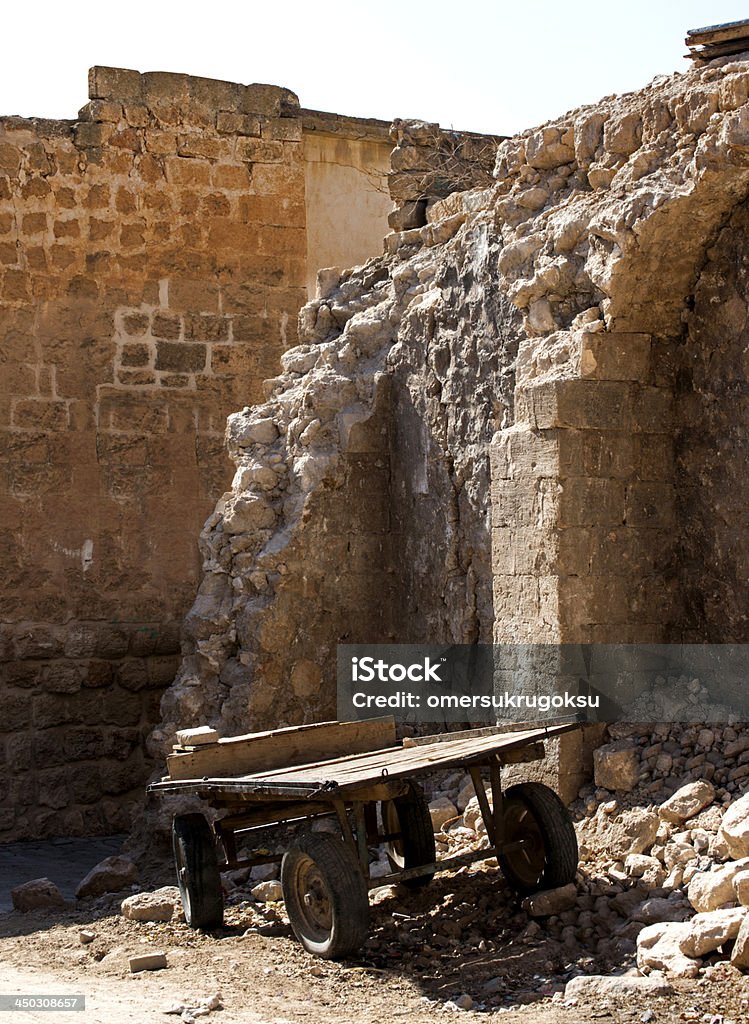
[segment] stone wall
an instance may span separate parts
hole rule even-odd
[[[360,119],[310,110],[302,110],[305,166],[305,194],[307,237],[308,294],[312,298],[315,294],[317,269],[336,266],[342,269],[361,264],[382,249],[382,241],[392,203],[387,186],[392,146],[389,136],[389,123],[372,119]]]
[[[308,263],[303,119],[296,96],[284,87],[246,86],[179,75],[95,68],[90,75],[90,101],[75,121],[0,118],[0,567],[4,584],[0,600],[0,839],[123,830],[148,772],[143,739],[159,717],[159,700],[179,664],[179,631],[200,577],[196,536],[216,500],[230,485],[232,468],[223,448],[226,415],[262,399],[261,382],[277,373],[279,354],[296,342],[297,312],[307,297]],[[367,226],[373,251],[378,251],[385,228],[384,212],[376,245],[372,218]]]
[[[694,290],[694,300],[683,345],[679,347],[675,388],[677,511],[684,528],[679,581],[684,603],[684,631],[681,638],[690,643],[746,643],[749,638],[749,497],[746,470],[749,439],[749,376],[747,372],[749,283],[747,279],[749,222],[749,208],[745,202],[733,212],[708,252]]]
[[[289,351],[266,404],[232,418],[230,450],[238,468],[235,485],[204,530],[205,576],[196,608],[200,623],[177,681],[166,697],[157,744],[168,745],[175,726],[210,722],[224,730],[258,724],[255,701],[266,691],[264,637],[281,630],[292,642],[274,653],[273,670],[281,721],[311,720],[332,713],[335,642],[482,639],[504,642],[652,642],[682,639],[709,625],[702,611],[698,628],[686,613],[690,587],[719,575],[733,536],[743,537],[741,511],[730,506],[730,474],[709,465],[713,446],[742,438],[740,407],[708,416],[709,433],[691,461],[677,458],[677,427],[696,432],[738,371],[746,306],[735,294],[744,276],[737,262],[743,251],[740,208],[749,190],[749,67],[743,62],[720,61],[704,69],[657,80],[639,93],[605,100],[499,144],[494,185],[427,201],[413,223],[395,214],[384,258],[345,276],[331,275],[300,317],[300,347]],[[318,539],[343,532],[349,522],[355,551],[355,537],[382,537],[369,551],[371,584],[311,598],[306,616],[285,598],[332,571],[346,578]],[[352,489],[346,467],[361,443],[373,457],[369,488]],[[321,684],[302,705],[291,694],[298,664]],[[700,548],[701,525],[718,504],[720,525]],[[737,335],[713,360],[716,336],[726,324]],[[713,324],[706,312],[724,294],[732,308]],[[714,640],[739,635],[718,621],[717,602],[710,634]],[[728,579],[730,607],[741,607],[741,581]],[[251,553],[245,562],[233,558],[238,547]],[[236,663],[251,669],[238,678]]]

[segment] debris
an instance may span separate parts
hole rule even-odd
[[[165,953],[149,953],[130,957],[128,961],[130,972],[134,974],[144,971],[153,971],[163,969],[167,967],[167,958]]]
[[[278,901],[283,899],[283,889],[280,881],[273,879],[259,883],[250,890],[252,895],[258,902],[271,902]]]
[[[47,877],[31,880],[16,887],[10,892],[14,910],[24,913],[39,909],[59,908],[65,906],[65,901],[58,887]]]
[[[136,882],[138,874],[136,865],[129,857],[121,856],[113,856],[104,859],[92,869],[81,882],[76,890],[77,899],[100,896],[106,893],[121,891]]]
[[[180,900],[179,891],[175,886],[165,886],[153,892],[141,892],[128,897],[122,902],[121,913],[127,920],[138,921],[163,922],[171,920],[175,909]]]

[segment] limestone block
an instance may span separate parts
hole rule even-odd
[[[685,940],[690,933],[690,923],[658,923],[644,927],[637,937],[637,965],[639,969],[648,972],[652,970],[663,971],[668,976],[689,978],[697,976],[701,964],[698,960],[686,956],[681,949],[681,942]]]
[[[138,893],[126,898],[121,905],[121,914],[128,920],[139,921],[162,922],[171,920],[175,909],[180,900],[179,891],[175,886],[166,886],[152,892],[146,892]]]
[[[577,899],[577,890],[574,883],[569,883],[568,885],[554,889],[541,891],[525,898],[522,903],[522,907],[533,917],[545,917],[559,914],[574,907]]]
[[[689,923],[689,932],[680,940],[680,949],[686,956],[696,958],[704,956],[738,935],[740,928],[748,913],[744,907],[719,910],[697,914]]]
[[[673,986],[663,978],[645,977],[634,975],[613,975],[609,976],[593,975],[581,975],[572,979],[567,983],[564,993],[565,999],[592,1000],[599,1001],[610,997],[637,998],[646,998],[667,996],[673,993]]]
[[[429,804],[429,811],[432,823],[433,831],[436,833],[440,831],[445,823],[458,816],[458,810],[454,804],[445,796],[441,796],[432,800]]]
[[[731,955],[731,963],[736,967],[743,969],[749,969],[749,915],[744,917],[737,934]]]
[[[583,333],[580,340],[581,376],[586,379],[644,381],[647,377],[650,366],[651,337],[647,334],[602,332],[593,334]]]
[[[749,853],[749,792],[731,804],[723,817],[718,834],[718,842],[725,845],[730,856],[736,858],[746,857]]]
[[[749,866],[749,857],[742,860],[728,863],[710,871],[699,872],[695,874],[689,883],[687,891],[688,899],[696,911],[703,912],[715,910],[725,904],[736,900],[733,884],[734,877]]]
[[[593,759],[594,767],[594,780],[597,786],[611,790],[631,791],[637,783],[640,767],[640,762],[638,748],[634,746],[630,740],[622,739],[603,746],[594,751]]]
[[[667,800],[659,807],[659,814],[662,819],[678,824],[682,823],[693,817],[715,800],[715,791],[713,786],[708,780],[698,780],[681,787]]]

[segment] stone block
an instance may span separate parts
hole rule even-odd
[[[93,100],[137,101],[142,98],[142,77],[139,72],[133,70],[98,66],[94,66],[89,70],[88,83],[88,90],[89,98]]]
[[[245,87],[240,98],[240,108],[243,112],[263,115],[269,117],[279,117],[283,113],[288,115],[299,109],[299,99],[291,90],[277,86],[261,84],[252,84]]]
[[[557,427],[571,427],[583,429],[618,430],[629,429],[632,421],[631,398],[631,385],[627,382],[600,380],[565,380],[526,385],[518,392],[522,400],[517,410],[518,419],[522,415],[524,420],[537,429],[545,430]]]
[[[183,373],[190,373],[201,372],[205,369],[207,352],[204,344],[185,342],[176,342],[158,341],[156,348],[155,370],[160,371],[165,371]]]
[[[650,369],[651,336],[647,334],[602,332],[581,335],[581,376],[585,379],[646,382]]]
[[[636,526],[671,528],[675,520],[675,488],[670,482],[643,482],[635,481],[627,484],[624,504],[626,523],[631,526]]]
[[[629,792],[637,785],[640,768],[639,749],[629,740],[616,740],[595,750],[593,755],[594,773],[594,780],[596,785],[609,790]]]
[[[624,484],[620,480],[591,477],[566,478],[560,485],[556,501],[557,510],[556,523],[559,527],[591,526],[621,526],[625,521],[625,493]]]

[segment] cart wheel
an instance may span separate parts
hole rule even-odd
[[[281,877],[286,911],[293,931],[306,950],[324,959],[335,959],[354,953],[365,939],[369,924],[368,890],[357,860],[339,837],[325,833],[308,833],[299,837],[298,842],[285,853],[281,867]]]
[[[173,823],[173,850],[179,888],[186,920],[190,927],[198,929],[213,929],[221,926],[223,922],[223,897],[216,848],[212,831],[205,817],[200,812],[175,816]]]
[[[498,862],[506,880],[519,893],[526,894],[541,890],[559,887],[574,880],[578,863],[578,845],[572,820],[565,806],[556,793],[542,783],[528,782],[511,786],[503,796],[505,842],[524,840],[523,846],[498,856]]]
[[[381,802],[381,814],[384,828],[387,833],[400,832],[402,837],[386,843],[386,852],[394,870],[402,870],[435,862],[436,854],[434,834],[428,803],[420,789],[413,786],[411,792],[404,796]],[[420,888],[430,884],[435,872],[405,880],[400,884],[413,889]]]

